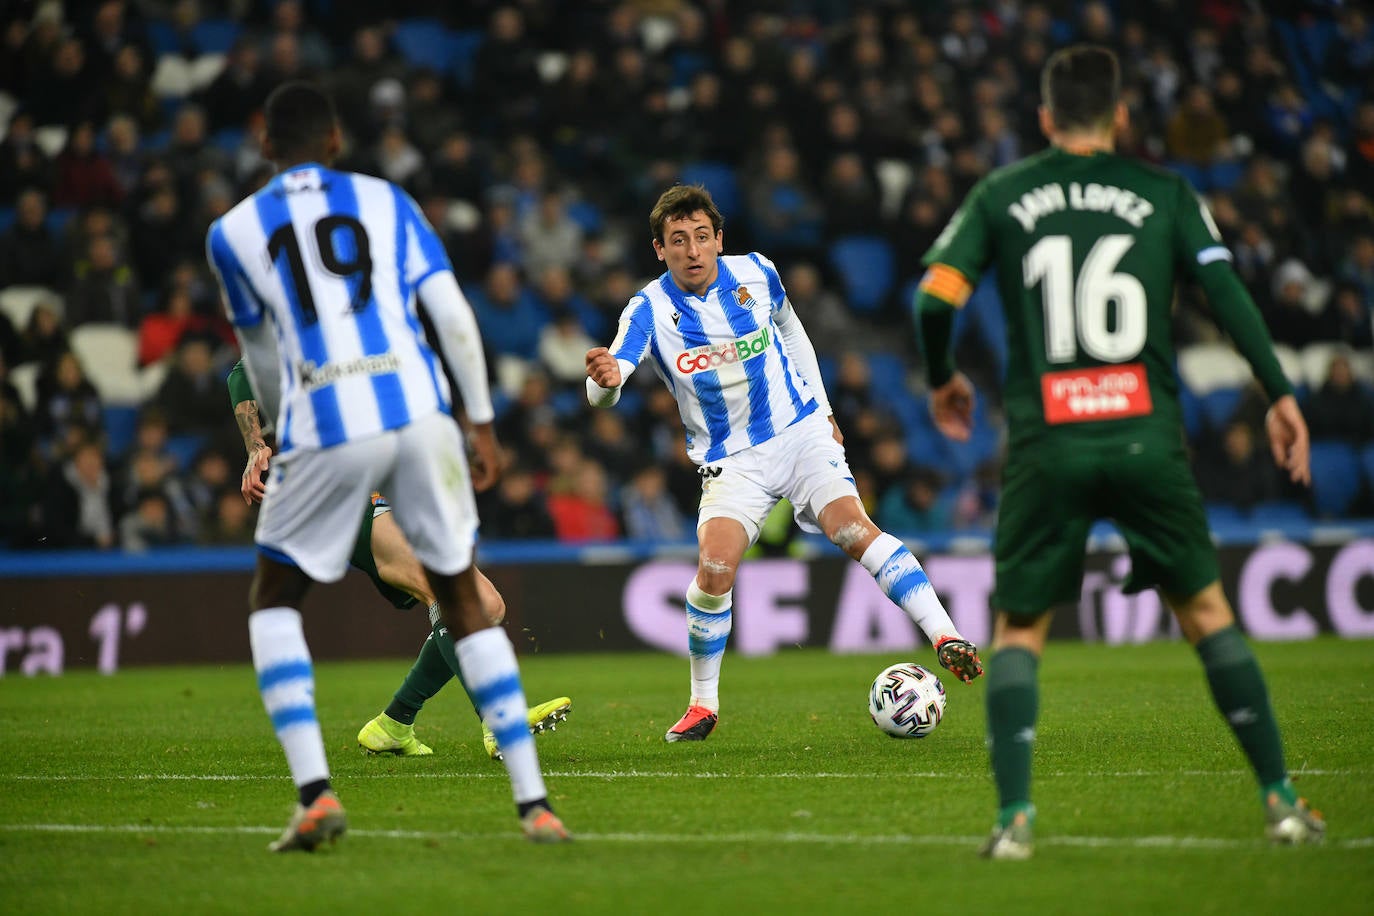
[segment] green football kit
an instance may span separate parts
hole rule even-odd
[[[1180,272],[1203,286],[1218,323],[1231,337],[1272,399],[1291,393],[1258,310],[1230,266],[1230,256],[1206,207],[1180,176],[1113,153],[1075,154],[1053,147],[982,179],[922,260],[930,270],[917,297],[932,388],[944,384],[954,372],[950,351],[953,312],[987,268],[994,269],[1006,319],[1009,350],[1004,393],[1010,441],[995,540],[996,571],[994,606],[1014,615],[1032,615],[1079,599],[1088,529],[1099,517],[1114,520],[1128,544],[1133,563],[1126,592],[1157,586],[1168,596],[1187,599],[1218,578],[1218,567],[1201,500],[1185,449],[1170,327],[1175,282]]]

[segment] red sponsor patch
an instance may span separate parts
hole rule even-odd
[[[1060,371],[1042,375],[1042,396],[1046,423],[1056,424],[1116,419],[1151,414],[1153,407],[1145,370],[1141,363]]]

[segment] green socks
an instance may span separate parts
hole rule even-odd
[[[1004,827],[1019,812],[1034,813],[1030,803],[1031,756],[1038,710],[1038,658],[1027,649],[1007,648],[996,652],[988,663],[986,697],[988,744],[991,764],[999,798],[999,821]]]
[[[1196,646],[1216,705],[1230,726],[1255,772],[1264,792],[1274,791],[1290,803],[1295,796],[1288,781],[1279,731],[1270,703],[1264,677],[1249,646],[1234,624],[1205,637]]]
[[[417,713],[428,699],[434,696],[459,671],[451,639],[437,635],[442,626],[436,625],[432,634],[426,640],[415,662],[385,711],[386,715],[403,724],[413,724]]]

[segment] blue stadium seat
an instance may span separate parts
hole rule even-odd
[[[630,421],[641,415],[644,409],[645,398],[641,387],[632,385],[622,389],[621,398],[615,407],[626,421]],[[579,396],[585,399],[585,393]],[[579,408],[584,401],[579,401]]]
[[[247,133],[245,129],[234,127],[226,127],[215,131],[210,138],[210,144],[215,148],[230,155],[236,154],[242,145]]]
[[[733,168],[727,164],[709,161],[700,161],[683,165],[679,178],[684,185],[702,184],[710,193],[722,215],[727,221],[743,216],[743,201],[737,177]]]
[[[399,54],[410,64],[419,68],[427,68],[439,73],[446,73],[451,61],[451,55],[454,44],[451,32],[438,19],[422,18],[413,18],[399,21],[393,34],[393,41]]]
[[[865,355],[870,377],[870,388],[875,400],[880,401],[891,397],[900,392],[906,392],[908,367],[899,354],[876,351]]]
[[[1329,49],[1337,34],[1337,25],[1332,19],[1324,17],[1313,17],[1302,24],[1298,30],[1298,43],[1315,73],[1320,74],[1324,70]]]
[[[45,219],[45,225],[49,232],[59,236],[64,232],[75,216],[77,211],[73,208],[52,208]]]
[[[905,443],[910,463],[915,466],[934,470],[957,483],[969,477],[982,465],[997,455],[1001,440],[1000,433],[989,421],[982,400],[978,401],[975,409],[973,430],[970,440],[962,443],[951,440],[938,431],[930,414],[928,396],[919,399],[909,395],[903,402],[885,405],[897,413],[901,427],[905,432]]]
[[[838,371],[838,360],[834,355],[818,354],[817,359],[823,385],[829,391],[834,389]]]
[[[479,30],[451,32],[447,71],[452,75],[459,87],[466,89],[471,88],[474,78],[474,70],[476,57],[485,37],[485,33]]]
[[[1365,446],[1361,451],[1360,456],[1361,464],[1363,469],[1365,485],[1374,493],[1374,444]]]
[[[494,385],[490,393],[494,412],[494,416],[497,421],[501,420],[514,404],[514,400],[498,386]]]
[[[143,135],[140,141],[140,149],[144,152],[162,152],[168,147],[171,135],[171,130],[162,130]]]
[[[178,113],[183,106],[187,104],[187,98],[180,96],[167,96],[159,99],[158,103],[162,110],[163,119],[165,123],[173,123]]]
[[[1166,163],[1169,170],[1173,171],[1185,178],[1196,193],[1206,193],[1210,188],[1210,183],[1206,170],[1202,167],[1185,161],[1170,161]]]
[[[1311,522],[1311,517],[1306,508],[1299,502],[1280,500],[1260,503],[1251,508],[1249,518],[1252,523],[1258,526],[1280,527]]]
[[[985,414],[980,411],[975,411],[974,424],[970,439],[966,442],[958,442],[942,437],[946,471],[962,478],[970,476],[984,463],[996,457],[1000,444],[1000,433],[988,421]]]
[[[166,447],[168,452],[176,463],[179,471],[183,471],[188,469],[201,449],[205,447],[207,440],[205,436],[197,434],[185,434],[168,437]]]
[[[164,20],[150,19],[146,24],[147,36],[153,52],[154,59],[166,54],[181,54],[183,47],[182,37],[171,22]]]
[[[1202,412],[1206,422],[1213,430],[1220,431],[1224,428],[1233,416],[1242,396],[1242,389],[1234,388],[1222,388],[1204,394],[1199,399]]]
[[[1323,517],[1339,517],[1348,512],[1359,494],[1362,482],[1361,477],[1360,457],[1354,446],[1344,442],[1326,440],[1313,442],[1311,448],[1311,467],[1313,500],[1317,514]]]
[[[191,29],[191,37],[196,48],[200,54],[211,53],[228,53],[238,39],[242,31],[242,25],[234,20],[213,18],[200,21]]]
[[[892,406],[897,412],[900,428],[905,434],[904,438],[909,462],[916,467],[927,468],[944,474],[948,471],[943,465],[944,457],[943,436],[936,428],[930,414],[928,398],[913,398],[909,401],[900,402]]]
[[[0,207],[0,233],[7,231],[13,226],[16,220],[16,210],[12,207]]]
[[[1235,187],[1243,177],[1247,162],[1246,160],[1237,159],[1212,163],[1208,171],[1211,191],[1227,191]]]
[[[137,427],[139,407],[130,405],[104,405],[102,411],[103,424],[106,435],[108,456],[115,459],[125,454],[133,443]]]
[[[1178,391],[1183,423],[1188,441],[1194,441],[1202,433],[1206,424],[1206,419],[1200,398],[1190,389],[1180,381]]]
[[[550,405],[555,413],[559,418],[566,419],[577,416],[586,405],[586,398],[585,391],[581,388],[575,387],[555,391],[550,398]]]
[[[604,217],[600,209],[594,204],[584,199],[578,199],[569,203],[567,207],[567,214],[585,233],[595,234],[600,232],[604,224]]]
[[[1205,506],[1205,511],[1209,527],[1213,528],[1245,524],[1247,520],[1244,512],[1236,506],[1228,503],[1208,502]]]
[[[884,238],[877,236],[847,236],[832,242],[829,252],[831,264],[839,276],[848,305],[855,311],[865,313],[877,311],[884,305],[895,284],[895,259],[890,243]]]

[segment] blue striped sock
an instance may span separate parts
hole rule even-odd
[[[943,636],[955,636],[958,632],[920,564],[907,548],[894,536],[882,532],[865,551],[860,562],[875,578],[882,591],[915,622],[933,644]]]
[[[485,725],[493,731],[500,747],[517,804],[544,798],[547,794],[541,774],[537,755],[527,722],[527,707],[514,650],[504,630],[498,627],[490,627],[473,633],[455,642],[455,649],[464,681]]]
[[[694,579],[687,592],[686,608],[693,703],[719,712],[719,681],[723,656],[732,628],[732,590],[720,596],[713,596],[701,590]]]
[[[249,618],[250,644],[260,692],[266,709],[286,756],[293,780],[298,787],[329,778],[329,774],[320,726],[316,716],[312,662],[304,636],[299,612],[293,608],[277,607],[254,612]]]

